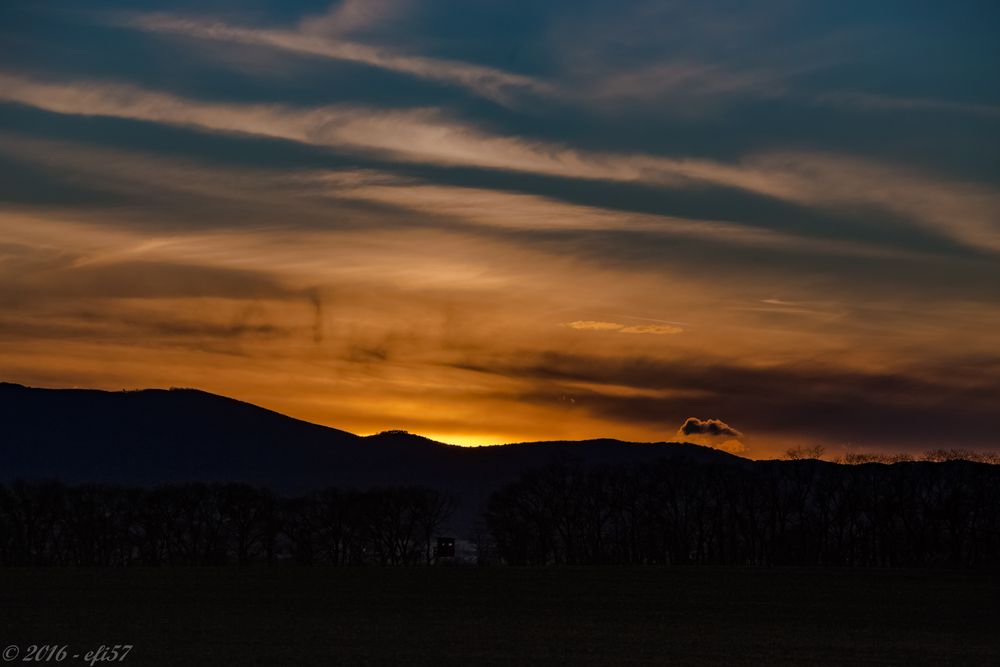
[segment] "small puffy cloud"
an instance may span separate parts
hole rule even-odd
[[[740,439],[744,436],[741,432],[718,419],[711,419],[703,420],[690,416],[677,431],[677,437],[681,440],[722,450],[734,454],[745,453],[748,449]]]
[[[741,437],[741,433],[721,420],[713,419],[703,420],[693,417],[689,417],[679,429],[679,433],[685,435],[701,435],[718,436]]]
[[[564,325],[574,329],[582,330],[603,331],[614,331],[618,333],[633,334],[641,334],[662,335],[683,333],[683,328],[672,325],[639,325],[627,326],[623,324],[612,322],[585,320],[566,323]]]

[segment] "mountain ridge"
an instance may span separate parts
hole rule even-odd
[[[451,493],[462,499],[465,513],[471,517],[491,492],[525,473],[565,456],[596,464],[641,464],[660,459],[682,459],[697,463],[740,463],[749,461],[718,450],[687,443],[632,443],[609,439],[501,444],[483,447],[464,447],[437,442],[411,433],[391,430],[367,437],[302,420],[246,402],[195,389],[153,389],[120,391],[39,388],[0,382],[0,482],[21,479],[57,479],[71,483],[117,483],[147,485],[187,481],[238,481],[264,486],[283,493],[302,493],[325,487],[366,488],[400,485],[423,485]]]
[[[364,442],[374,442],[398,444],[402,441],[414,443],[418,442],[465,451],[469,450],[532,446],[579,445],[647,445],[688,447],[707,452],[716,452],[725,457],[742,458],[725,452],[693,443],[670,441],[644,442],[628,441],[612,438],[591,438],[579,440],[546,440],[498,443],[476,447],[466,447],[438,441],[419,434],[400,429],[389,429],[370,435],[358,435],[348,431],[298,418],[239,399],[191,387],[152,388],[112,390],[73,387],[69,388],[36,387],[12,382],[0,381],[0,416],[5,416],[4,399],[17,392],[45,393],[60,400],[75,396],[106,400],[115,397],[125,397],[131,401],[148,399],[162,396],[171,399],[178,397],[193,397],[203,401],[216,402],[222,407],[255,412],[259,417],[268,416],[283,420],[290,426],[294,424],[302,429],[313,429],[343,438]]]

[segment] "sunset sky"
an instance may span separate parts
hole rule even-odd
[[[343,0],[339,2],[5,1],[0,14],[0,380],[49,387],[197,387],[361,434],[397,427],[458,444],[600,437],[656,441],[684,439],[762,458],[796,445],[920,452],[933,447],[1000,447],[1000,2],[683,2]]]

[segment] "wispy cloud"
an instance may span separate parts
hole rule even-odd
[[[439,184],[370,169],[319,170],[280,170],[234,166],[209,166],[201,162],[60,142],[32,140],[0,135],[0,153],[69,177],[96,190],[121,194],[126,200],[137,188],[143,190],[146,204],[217,211],[230,213],[211,218],[213,227],[225,230],[234,226],[234,215],[242,229],[252,224],[273,228],[273,217],[294,214],[296,228],[348,229],[362,219],[368,229],[397,226],[405,218],[407,227],[420,226],[472,231],[482,229],[534,232],[635,232],[656,236],[695,239],[715,245],[756,246],[790,253],[809,252],[843,254],[865,254],[876,251],[864,246],[798,237],[730,222],[682,218],[575,204],[539,195]],[[135,212],[125,211],[102,211],[101,216],[108,223],[133,217]],[[359,209],[362,205],[378,204],[380,212],[377,220]],[[155,210],[143,213],[141,226],[147,226],[150,216],[169,214]],[[191,227],[191,221],[172,221],[171,227]],[[204,231],[210,223],[202,220],[196,226]],[[332,210],[338,213],[336,222],[329,218]]]
[[[603,331],[616,331],[621,329],[625,326],[615,322],[611,322],[588,320],[580,320],[566,323],[565,326],[574,329],[580,330]]]
[[[930,111],[963,114],[993,118],[1000,118],[1000,106],[956,101],[935,98],[895,96],[854,91],[823,93],[813,98],[817,103],[860,110],[889,112],[908,111]]]
[[[657,63],[629,71],[612,73],[600,78],[586,91],[586,95],[597,100],[614,100],[620,102],[646,101],[673,96],[688,100],[693,98],[740,94],[751,94],[755,97],[766,97],[780,95],[786,91],[789,72],[771,68],[737,69],[717,64],[693,61],[675,61]],[[671,109],[675,114],[683,109]]]
[[[858,244],[807,238],[732,222],[695,219],[618,210],[570,203],[550,197],[477,188],[440,185],[412,180],[344,181],[339,172],[327,173],[299,173],[303,183],[328,186],[327,194],[337,197],[376,202],[430,215],[439,220],[452,220],[461,224],[527,231],[597,231],[630,232],[705,240],[720,244],[763,247],[792,252],[812,252],[855,255],[877,253],[877,249]]]
[[[336,35],[350,34],[381,26],[410,12],[414,4],[413,0],[342,0],[333,4],[327,11],[320,14],[303,18],[298,25],[302,32],[315,34]]]
[[[340,35],[367,23],[372,17],[357,3],[347,3],[337,11],[325,17],[304,23],[303,28],[292,30],[249,28],[159,14],[137,15],[121,19],[120,24],[146,31],[214,41],[258,46],[333,60],[360,64],[443,84],[461,87],[477,95],[506,104],[512,103],[518,94],[526,93],[543,94],[551,91],[551,85],[535,78],[473,63],[398,53],[391,49],[348,40]]]
[[[373,67],[437,83],[460,87],[474,94],[508,106],[519,106],[525,96],[537,96],[569,104],[613,104],[645,102],[667,98],[693,100],[729,96],[773,97],[787,93],[789,79],[808,67],[801,64],[785,66],[721,63],[680,55],[661,58],[640,66],[613,66],[602,57],[594,56],[590,65],[576,64],[558,80],[548,80],[469,62],[401,53],[395,48],[351,38],[353,34],[377,28],[394,17],[407,3],[394,1],[360,2],[351,1],[339,3],[325,14],[303,18],[296,27],[286,29],[239,26],[203,18],[191,18],[161,13],[120,15],[112,20],[113,24],[147,32],[215,42],[252,46]],[[671,113],[683,113],[682,106],[673,106]]]
[[[126,85],[91,82],[55,83],[41,82],[9,74],[0,74],[0,99],[61,113],[106,116],[199,127],[208,130],[279,138],[407,162],[474,167],[580,179],[643,183],[655,186],[679,188],[716,187],[731,188],[808,206],[833,207],[866,206],[892,212],[961,242],[993,251],[1000,250],[1000,227],[995,212],[1000,209],[1000,192],[984,185],[949,182],[910,169],[857,158],[811,153],[763,153],[732,164],[708,160],[585,151],[537,140],[493,134],[451,118],[437,110],[384,111],[348,106],[304,108],[270,104],[244,104],[200,101]]]
[[[574,329],[592,331],[612,331],[617,333],[632,334],[668,335],[684,333],[684,329],[678,326],[661,324],[653,325],[629,325],[613,322],[586,320],[567,322],[565,326]]]
[[[618,333],[633,334],[669,335],[683,333],[684,329],[680,327],[672,325],[634,325],[630,326],[626,326],[620,329]]]

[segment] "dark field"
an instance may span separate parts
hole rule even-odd
[[[485,665],[519,663],[608,664],[973,665],[1000,664],[1000,575],[904,571],[660,569],[595,568],[523,569],[495,568],[80,569],[0,569],[0,645],[20,645],[22,658],[27,643],[70,644],[70,656],[108,644],[134,644],[123,665],[327,665],[369,663]],[[82,664],[70,657],[62,664]]]

